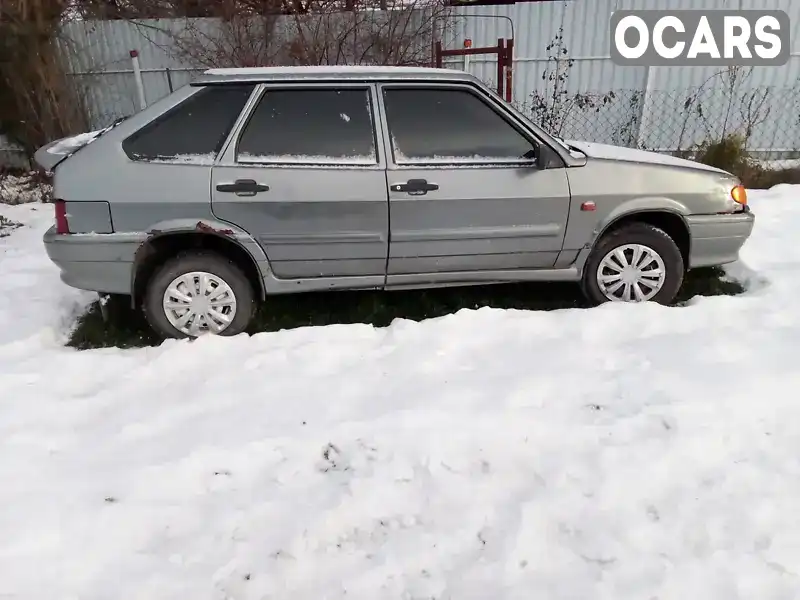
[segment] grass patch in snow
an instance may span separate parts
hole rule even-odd
[[[575,284],[559,283],[524,283],[435,289],[420,291],[342,291],[273,296],[260,308],[249,330],[253,333],[309,326],[320,326],[334,324],[365,323],[380,327],[388,325],[396,318],[422,320],[450,314],[462,309],[475,309],[487,306],[501,309],[552,310],[570,308],[585,308],[587,304]],[[125,348],[156,345],[161,341],[150,330],[141,312],[131,310],[128,296],[110,297],[107,304],[108,322],[104,322],[99,303],[95,302],[79,320],[69,342],[70,346],[80,349],[111,347]],[[676,302],[680,305],[695,296],[736,295],[745,291],[742,285],[726,276],[721,268],[696,269],[688,273]]]
[[[0,238],[9,236],[12,231],[22,226],[22,224],[11,220],[0,214]]]

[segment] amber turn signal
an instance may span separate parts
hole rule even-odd
[[[742,185],[738,185],[731,189],[731,196],[736,203],[743,205],[747,205],[747,197],[746,188]]]

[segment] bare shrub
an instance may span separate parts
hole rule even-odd
[[[55,44],[67,4],[62,0],[4,0],[0,6],[0,130],[21,146],[29,156],[39,147],[49,141],[73,133],[85,131],[88,125],[87,114],[81,93],[67,73],[64,49]]]
[[[441,36],[446,26],[449,9],[445,0],[412,0],[394,5],[381,0],[375,5],[348,1],[342,2],[286,0],[251,1],[243,10],[240,0],[228,0],[218,3],[208,15],[216,19],[197,18],[187,15],[180,27],[160,28],[158,23],[135,21],[144,35],[152,40],[147,31],[158,28],[170,41],[169,53],[186,64],[202,68],[213,67],[243,67],[285,65],[431,65],[433,41]]]
[[[370,65],[407,65],[420,66],[432,64],[432,42],[440,36],[447,20],[447,5],[438,0],[415,0],[387,10],[354,10],[350,12],[341,12],[325,10],[303,14],[292,14],[294,35],[289,44],[289,64],[306,65],[365,64]]]
[[[279,17],[272,15],[237,15],[225,20],[209,19],[186,19],[177,30],[165,31],[172,43],[167,49],[170,54],[193,66],[204,68],[250,67],[275,64],[280,51],[275,42],[273,34]]]
[[[569,130],[595,128],[599,120],[603,121],[605,131],[596,132],[613,143],[628,146],[636,146],[640,125],[642,94],[637,90],[622,90],[602,92],[575,91],[570,84],[570,74],[574,62],[564,41],[563,24],[545,48],[547,52],[547,63],[541,74],[539,89],[533,90],[526,101],[517,106],[539,125],[554,136],[563,137]]]
[[[695,160],[702,163],[734,173],[742,173],[750,167],[751,160],[747,153],[745,137],[734,134],[725,136],[720,139],[709,140],[700,144],[695,150]]]
[[[796,184],[800,183],[800,167],[792,165],[775,167],[754,159],[747,150],[747,140],[744,134],[729,134],[719,139],[709,140],[696,146],[693,157],[696,161],[725,170],[738,176],[744,185],[749,188],[767,189],[775,185],[783,183]],[[798,163],[797,159],[789,159],[788,163]],[[777,165],[784,161],[777,160]]]

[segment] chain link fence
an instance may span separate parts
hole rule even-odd
[[[552,94],[548,96],[534,93],[516,106],[548,131],[563,138],[609,144],[692,157],[701,144],[719,141],[730,136],[740,136],[745,150],[753,159],[777,162],[800,158],[800,86],[783,88],[755,87],[743,92],[730,93],[724,88],[693,88],[680,91],[660,91],[620,90],[598,93]]]

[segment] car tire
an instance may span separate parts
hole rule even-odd
[[[685,270],[683,257],[675,241],[664,231],[650,224],[638,222],[624,225],[603,236],[592,251],[584,267],[581,285],[584,294],[591,303],[596,305],[611,301],[630,301],[634,302],[649,301],[665,304],[673,302],[682,284]],[[622,263],[612,254],[620,249],[627,260],[632,262],[636,251],[640,252],[640,269],[634,271],[628,264],[628,272],[616,268]],[[627,287],[625,279],[633,277],[632,272],[641,275],[635,280],[642,283],[628,282]],[[656,269],[662,270],[663,278],[656,275]],[[621,281],[622,287],[611,291]],[[636,287],[642,294],[638,298]],[[607,257],[612,261],[611,265],[606,261]],[[615,278],[619,272],[619,280]]]
[[[254,290],[244,273],[234,262],[216,253],[210,252],[187,252],[170,259],[153,274],[146,288],[143,306],[145,316],[151,328],[164,338],[192,338],[207,333],[225,336],[232,336],[243,332],[251,322],[255,309]],[[197,310],[190,318],[190,323],[196,322],[207,325],[194,331],[178,328],[181,317]],[[204,299],[206,303],[198,305],[186,303],[188,281],[193,282],[195,295]],[[198,288],[203,275],[207,275],[208,286],[214,286],[201,294]],[[186,304],[186,308],[172,310],[168,308]],[[168,300],[166,296],[168,287],[174,295]],[[224,322],[222,317],[229,317],[229,322]]]

